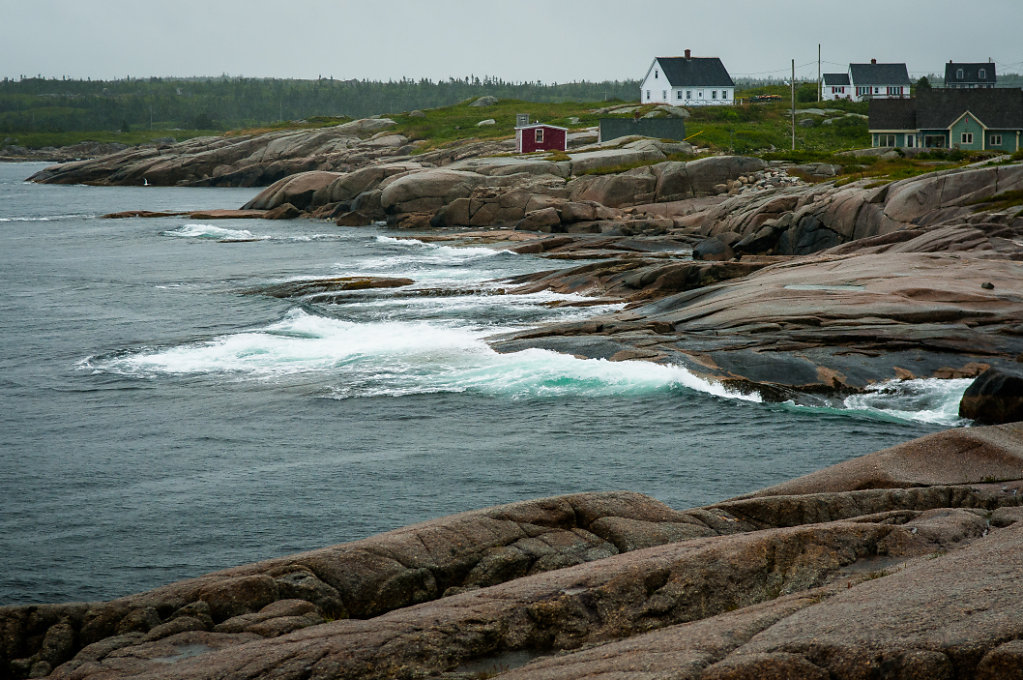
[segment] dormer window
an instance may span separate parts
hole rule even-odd
[[[986,80],[986,69],[982,68],[981,67],[978,71],[978,80]]]
[[[960,68],[961,69],[957,69],[956,74],[956,79],[959,80],[963,80],[964,78],[964,70]]]

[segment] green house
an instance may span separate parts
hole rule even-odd
[[[994,88],[990,89],[942,89],[918,90],[916,98],[908,100],[871,100],[869,108],[869,129],[873,146],[911,148],[915,147],[975,150],[998,150],[1012,152],[1019,150],[1023,141],[1023,90],[1016,88]]]

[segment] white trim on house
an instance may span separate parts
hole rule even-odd
[[[713,86],[674,85],[670,83],[659,66],[657,58],[654,58],[640,87],[640,100],[641,104],[657,103],[678,106],[734,105],[735,101],[735,86],[724,84]],[[712,93],[716,93],[717,97],[712,97]]]

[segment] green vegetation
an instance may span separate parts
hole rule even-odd
[[[529,114],[531,119],[554,125],[576,129],[596,126],[601,115],[595,112],[608,103],[546,102],[528,102],[519,100],[503,99],[496,104],[484,107],[470,106],[472,99],[453,106],[422,110],[414,116],[408,112],[388,116],[398,123],[397,132],[410,138],[424,142],[424,149],[441,148],[452,143],[463,143],[472,139],[481,140],[507,138],[513,135],[517,113]],[[495,125],[481,127],[476,124],[485,119],[495,119]]]
[[[201,136],[220,135],[221,131],[213,129],[199,130],[173,129],[175,130],[134,130],[126,132],[103,130],[85,131],[20,133],[6,136],[0,140],[0,145],[13,144],[35,149],[49,147],[60,147],[73,145],[85,141],[105,143],[119,143],[131,146],[152,143],[162,139],[173,138],[176,142]]]
[[[404,79],[386,82],[324,78],[313,80],[295,80],[221,77],[184,79],[156,78],[106,81],[30,78],[0,80],[0,144],[36,146],[39,138],[29,136],[34,133],[77,133],[73,141],[96,140],[101,132],[147,131],[183,139],[187,130],[219,130],[262,127],[289,120],[306,121],[316,116],[342,116],[356,119],[382,113],[449,106],[464,100],[490,95],[503,99],[523,99],[535,102],[574,101],[609,101],[621,97],[632,98],[638,90],[638,81],[583,82],[562,84],[512,83],[490,77],[470,76],[439,81]],[[54,138],[45,138],[43,145],[51,145]]]
[[[658,106],[607,100],[636,95],[637,81],[548,85],[540,83],[507,83],[497,79],[468,77],[435,82],[404,79],[394,82],[321,79],[313,81],[233,78],[199,79],[133,79],[97,82],[33,78],[0,81],[0,145],[14,144],[28,147],[67,146],[84,140],[135,145],[171,137],[179,141],[197,136],[219,134],[236,135],[332,126],[360,117],[384,113],[399,123],[394,131],[418,142],[420,152],[478,140],[507,139],[513,135],[517,114],[529,114],[530,119],[578,130],[596,126],[602,117],[657,115]],[[798,163],[830,163],[840,167],[838,184],[869,178],[880,184],[984,159],[984,152],[944,151],[892,159],[845,156],[841,152],[870,146],[865,103],[840,101],[818,104],[814,87],[797,89],[796,151],[791,150],[790,90],[785,86],[768,84],[739,91],[736,106],[693,107],[685,124],[690,141],[713,152],[745,154]],[[469,105],[485,94],[498,98],[497,104],[481,107]],[[593,171],[601,173],[620,172],[647,164],[638,163]],[[757,94],[779,97],[767,102],[750,102]],[[480,121],[493,118],[495,125],[477,126]],[[623,109],[620,114],[607,113],[615,105]],[[1019,197],[1005,196],[998,201],[1017,201]],[[830,109],[825,115],[807,109]],[[551,160],[564,160],[564,154],[554,154]],[[1011,157],[1023,161],[1023,151]],[[807,174],[807,181],[822,181]]]
[[[974,201],[969,205],[974,205],[979,206],[976,211],[999,211],[1023,205],[1023,190],[1014,190],[1010,191],[1006,191]]]

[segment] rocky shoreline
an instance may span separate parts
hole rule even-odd
[[[535,500],[442,518],[355,542],[229,569],[107,602],[0,607],[1,677],[104,678],[542,678],[619,677],[717,679],[760,678],[1014,678],[1023,666],[1023,565],[1019,558],[1023,511],[1023,424],[946,430],[741,497],[681,512],[632,492],[591,493]]]
[[[712,156],[667,160],[694,151],[689,144],[628,137],[599,144],[580,134],[564,157],[508,155],[510,141],[472,142],[411,156],[417,144],[392,131],[394,121],[375,117],[330,128],[193,140],[164,147],[128,150],[101,159],[53,166],[34,175],[33,181],[105,184],[269,185],[239,210],[208,211],[192,217],[310,217],[352,226],[377,222],[456,243],[485,242],[558,260],[600,260],[513,282],[508,292],[530,292],[546,288],[629,302],[627,310],[581,323],[550,326],[494,340],[499,350],[541,347],[592,358],[637,359],[678,363],[700,376],[774,399],[814,402],[840,398],[893,379],[974,376],[991,367],[1013,372],[1023,355],[1023,215],[1017,197],[1023,189],[1023,163],[995,162],[895,181],[807,182],[835,174],[836,166],[768,163],[756,158]]]
[[[230,569],[112,602],[0,607],[1,677],[108,678],[579,678],[1023,678],[1023,573],[1019,553],[1023,512],[1023,424],[944,431],[727,502],[680,512],[635,492],[585,494],[524,502],[440,519],[356,542]],[[491,339],[499,352],[540,347],[585,357],[676,363],[700,376],[771,399],[823,404],[897,379],[1018,373],[1023,347],[1023,163],[993,162],[893,181],[813,182],[836,170],[725,156],[678,158],[689,146],[631,137],[603,144],[581,139],[566,157],[510,157],[507,142],[481,142],[413,155],[416,146],[380,118],[322,130],[200,140],[48,168],[34,181],[267,187],[238,211],[213,211],[207,217],[310,217],[352,226],[381,222],[425,240],[483,244],[551,258],[551,270],[504,283],[506,294],[553,290],[627,302],[624,310],[578,323],[552,325]],[[328,279],[306,283],[325,295],[355,287],[410,285],[411,280]],[[1018,381],[993,378],[1006,414],[1019,414]],[[248,292],[288,297],[301,292],[283,288]],[[993,409],[971,396],[981,413]]]

